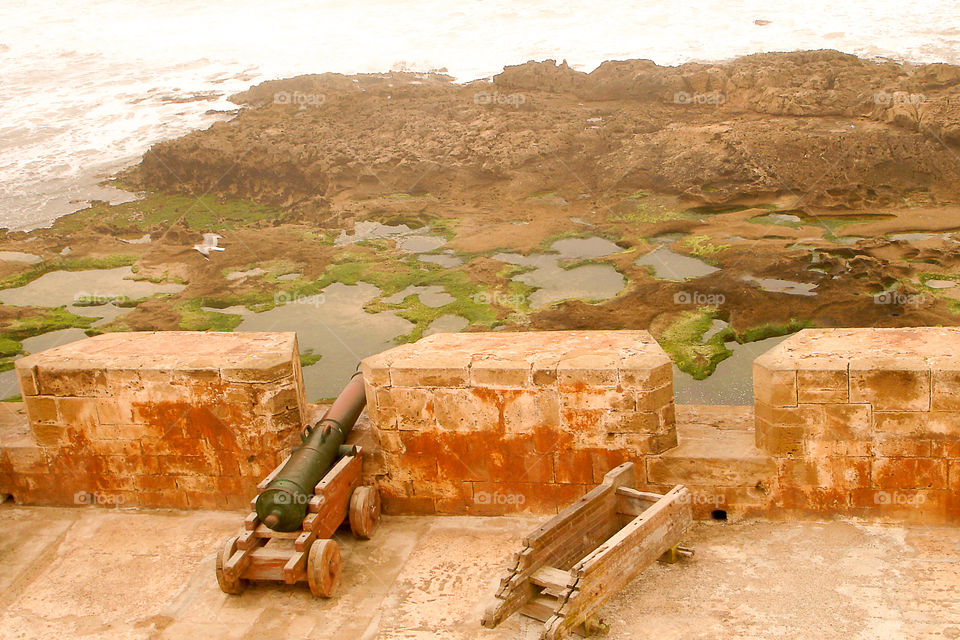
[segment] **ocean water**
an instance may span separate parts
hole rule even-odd
[[[228,118],[235,107],[225,97],[262,80],[326,71],[345,73],[445,69],[460,81],[495,75],[505,65],[550,58],[567,60],[575,68],[589,71],[606,59],[649,58],[661,64],[721,60],[744,54],[767,51],[833,48],[869,57],[880,56],[919,62],[960,62],[960,2],[871,0],[844,4],[814,0],[747,0],[592,2],[584,3],[500,0],[420,1],[240,0],[34,0],[30,2],[0,1],[0,227],[27,229],[49,225],[56,217],[83,207],[89,199],[125,200],[130,194],[98,186],[104,178],[133,163],[154,143]]]

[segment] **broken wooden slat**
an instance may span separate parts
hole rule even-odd
[[[570,573],[575,583],[568,591],[556,615],[547,622],[542,639],[555,640],[563,637],[574,628],[588,619],[593,612],[670,548],[676,544],[692,523],[692,511],[689,490],[678,485],[577,564]]]
[[[543,587],[548,588],[562,589],[567,587],[570,580],[570,573],[554,567],[544,566],[531,575],[530,579],[533,584]]]
[[[487,606],[482,622],[483,626],[493,628],[507,617],[518,611],[538,593],[531,583],[530,577],[543,566],[555,567],[561,570],[573,564],[621,527],[616,512],[616,487],[634,485],[635,479],[633,463],[624,463],[607,472],[602,483],[524,538],[525,547],[516,557],[516,565],[502,581],[494,600]]]
[[[556,598],[547,596],[540,595],[534,597],[521,608],[521,612],[525,615],[541,622],[545,622],[553,616],[558,603]]]
[[[664,495],[654,493],[642,492],[626,487],[620,487],[616,489],[617,501],[617,513],[620,514],[635,517],[641,514],[647,509],[658,501]]]

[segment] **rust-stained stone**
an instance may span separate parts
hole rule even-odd
[[[25,394],[28,421],[34,447],[42,447],[48,467],[66,475],[71,480],[54,484],[29,476],[0,476],[0,481],[23,502],[72,504],[74,491],[123,494],[127,505],[197,508],[234,508],[245,505],[254,494],[254,485],[276,465],[278,453],[302,426],[304,408],[297,344],[294,333],[145,332],[101,335],[29,356],[15,363],[19,379],[28,389],[34,383],[42,395]],[[204,496],[222,475],[248,491],[224,496]],[[176,482],[152,482],[135,480],[148,477],[172,478]]]
[[[920,489],[945,489],[947,484],[947,461],[928,458],[891,458],[878,458],[874,461],[872,470],[873,484],[876,488],[892,490],[913,488]]]
[[[437,334],[413,344],[402,345],[362,361],[371,427],[379,433],[384,452],[377,473],[386,509],[421,508],[430,513],[470,514],[521,511],[556,513],[558,496],[579,495],[609,469],[627,459],[636,460],[676,445],[671,362],[646,331],[566,331],[556,332]],[[503,488],[520,482],[527,494],[522,504],[475,504],[464,497],[462,483],[481,483]]]
[[[918,362],[916,369],[875,369],[880,363],[860,360],[852,362],[850,370],[850,401],[869,403],[877,410],[892,411],[928,411],[930,407],[930,371],[922,368]]]
[[[24,398],[27,416],[32,424],[39,423],[60,423],[59,413],[55,397],[49,396],[33,396]]]
[[[957,368],[946,369],[938,368],[944,365],[940,363],[934,365],[932,374],[931,411],[960,411],[960,361],[951,363],[951,366]]]

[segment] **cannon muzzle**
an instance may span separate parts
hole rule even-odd
[[[309,500],[314,494],[314,488],[341,454],[341,448],[364,407],[366,400],[362,375],[357,372],[321,419],[304,431],[304,443],[295,449],[286,463],[277,475],[259,495],[256,502],[256,511],[259,519],[269,528],[276,531],[286,532],[298,530],[307,514]]]

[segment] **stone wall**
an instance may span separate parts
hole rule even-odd
[[[696,517],[790,517],[837,514],[928,522],[956,521],[960,516],[960,354],[960,328],[806,330],[792,336],[754,362],[755,407],[673,406],[672,363],[646,331],[604,331],[440,334],[363,360],[368,405],[350,440],[364,446],[364,480],[379,485],[387,513],[491,514],[556,512],[599,483],[607,470],[629,459],[638,466],[638,487],[663,493],[678,483],[690,488]],[[53,504],[97,503],[188,508],[244,508],[256,493],[255,485],[287,454],[305,417],[319,408],[305,404],[295,334],[161,332],[102,335],[24,358],[15,364],[25,403],[0,410],[0,494],[12,494],[20,503]]]
[[[255,486],[279,461],[302,424],[305,407],[296,336],[292,333],[226,333],[160,332],[104,334],[20,359],[15,364],[30,428],[17,435],[0,455],[0,493],[11,493],[19,502],[38,504],[71,504],[89,502],[138,506],[193,508],[243,508],[256,493]]]
[[[677,445],[670,359],[646,331],[556,332],[440,334],[366,358],[361,365],[366,384],[369,418],[381,455],[367,467],[368,481],[378,481],[387,513],[493,514],[515,511],[556,512],[599,482],[607,470],[627,460],[639,460]]]
[[[776,459],[778,493],[772,507],[791,510],[862,515],[883,515],[898,518],[944,520],[960,518],[960,328],[913,328],[905,329],[834,329],[801,331],[757,359],[754,365],[756,445]]]

